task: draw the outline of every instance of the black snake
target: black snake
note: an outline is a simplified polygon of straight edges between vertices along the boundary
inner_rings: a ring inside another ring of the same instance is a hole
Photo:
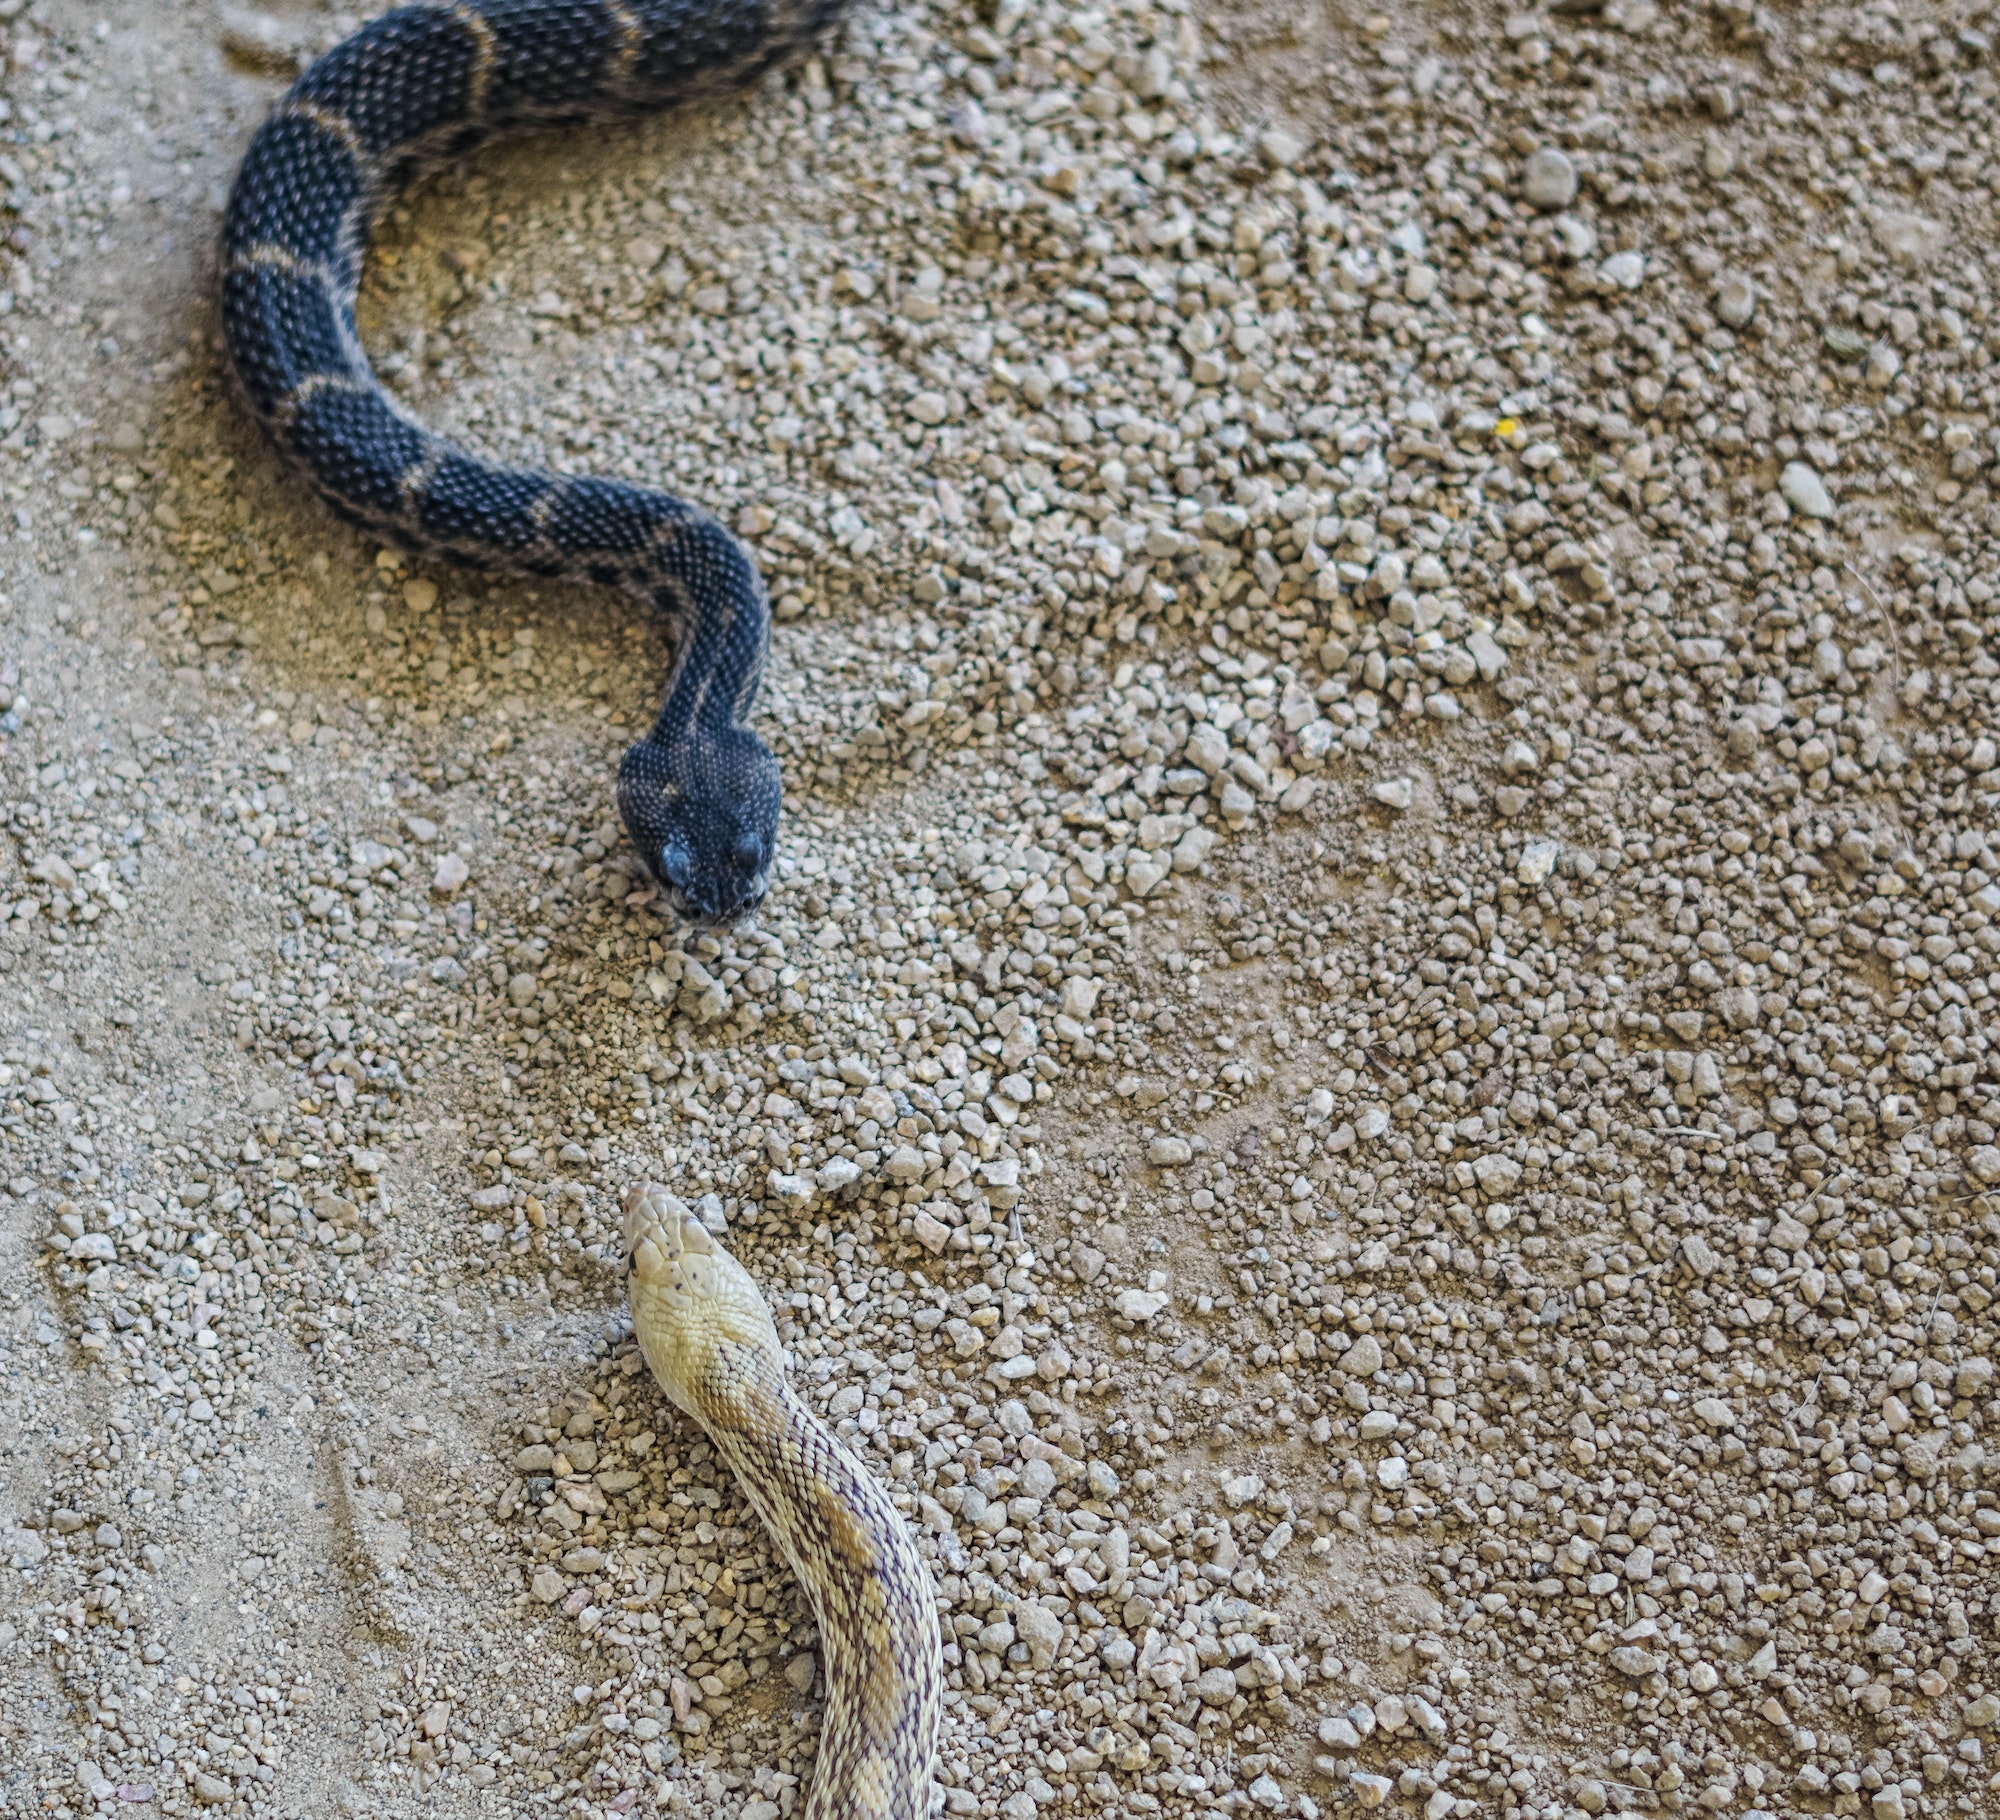
[[[752,560],[724,527],[676,497],[616,481],[502,467],[460,448],[401,413],[378,385],[357,338],[354,303],[371,223],[414,174],[509,128],[609,119],[657,111],[701,92],[746,81],[811,39],[838,9],[839,0],[767,5],[721,0],[442,0],[391,12],[329,52],[302,77],[254,136],[230,198],[224,234],[223,321],[230,358],[263,423],[339,512],[390,542],[460,564],[621,587],[679,620],[677,655],[658,720],[620,763],[619,804],[636,846],[682,915],[707,924],[732,921],[755,907],[766,891],[782,794],[776,761],[747,723],[768,648],[769,608]],[[627,1219],[635,1327],[661,1384],[706,1427],[797,1571],[819,1618],[828,1688],[827,1718],[804,1820],[920,1820],[929,1812],[943,1681],[931,1582],[888,1496],[789,1390],[773,1324],[750,1278],[661,1190],[635,1193]]]
[[[751,79],[812,40],[841,9],[838,0],[441,0],[391,11],[328,52],[302,76],[255,134],[230,195],[223,235],[222,321],[230,360],[266,429],[339,513],[390,543],[470,568],[564,578],[626,590],[674,618],[680,637],[663,704],[649,733],[626,751],[617,778],[620,809],[637,850],[678,912],[698,924],[728,924],[756,908],[767,888],[781,802],[780,771],[748,723],[768,648],[770,611],[751,557],[715,519],[671,495],[615,480],[501,466],[436,435],[398,409],[377,382],[357,336],[354,303],[372,224],[415,175],[508,130],[641,116]]]

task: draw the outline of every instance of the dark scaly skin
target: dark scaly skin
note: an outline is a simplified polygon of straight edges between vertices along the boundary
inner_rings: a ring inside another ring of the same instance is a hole
[[[763,585],[743,546],[715,520],[672,495],[619,481],[499,466],[436,435],[401,412],[376,381],[356,335],[354,303],[371,224],[416,173],[509,130],[643,115],[746,82],[812,40],[844,0],[446,0],[389,12],[326,54],[303,75],[254,136],[232,191],[223,232],[222,320],[230,359],[259,418],[337,512],[390,543],[469,568],[567,579],[624,590],[680,620],[680,643],[662,707],[650,732],[626,751],[617,778],[620,809],[637,850],[681,915],[701,924],[731,923],[756,908],[767,888],[782,794],[777,762],[748,724],[768,648],[769,612]]]

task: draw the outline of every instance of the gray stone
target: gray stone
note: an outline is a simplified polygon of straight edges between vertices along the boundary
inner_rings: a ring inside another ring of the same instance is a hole
[[[1383,1368],[1383,1353],[1380,1345],[1373,1335],[1361,1335],[1350,1345],[1337,1362],[1337,1369],[1350,1377],[1369,1378]]]
[[[816,1173],[816,1184],[823,1194],[836,1194],[854,1185],[859,1180],[861,1172],[857,1163],[851,1159],[836,1156],[823,1164]]]
[[[1285,1798],[1282,1786],[1268,1772],[1258,1776],[1249,1786],[1246,1792],[1252,1804],[1269,1812],[1278,1813],[1284,1806]]]
[[[1269,128],[1259,136],[1259,148],[1268,162],[1275,167],[1288,168],[1296,163],[1303,154],[1305,146],[1296,136],[1278,128]]]
[[[1200,725],[1193,729],[1186,743],[1186,752],[1192,763],[1210,778],[1218,774],[1229,759],[1230,749],[1227,737],[1212,726]]]
[[[1343,1715],[1335,1714],[1320,1719],[1317,1735],[1320,1743],[1329,1749],[1351,1754],[1360,1748],[1361,1739],[1351,1721]]]
[[[1198,825],[1183,834],[1173,849],[1172,862],[1174,872],[1183,873],[1196,871],[1204,863],[1219,837],[1212,828]]]
[[[1022,1495],[1042,1501],[1052,1495],[1058,1483],[1056,1470],[1048,1461],[1032,1457],[1023,1463],[1019,1484]]]
[[[1524,197],[1537,209],[1556,210],[1564,208],[1574,201],[1578,192],[1579,180],[1575,164],[1563,151],[1553,147],[1544,147],[1529,155],[1523,167],[1522,180]]]
[[[1727,987],[1718,991],[1715,998],[1716,1010],[1731,1030],[1742,1031],[1754,1028],[1761,1020],[1760,1000],[1755,990],[1749,987]]]
[[[1716,314],[1723,324],[1739,330],[1751,320],[1757,306],[1757,292],[1753,280],[1745,273],[1731,272],[1723,275],[1718,282],[1716,292]]]
[[[1834,516],[1835,506],[1827,487],[1815,469],[1801,461],[1791,461],[1781,471],[1779,484],[1782,495],[1795,511],[1814,519],[1828,519]]]
[[[1118,1293],[1114,1305],[1117,1313],[1123,1318],[1135,1324],[1145,1324],[1171,1304],[1171,1297],[1167,1292],[1129,1288]]]
[[[1630,249],[1615,254],[1605,261],[1600,269],[1605,281],[1624,291],[1636,291],[1643,283],[1646,272],[1645,255]]]
[[[1560,858],[1561,847],[1559,842],[1547,838],[1528,842],[1523,848],[1516,865],[1516,875],[1520,883],[1533,887],[1543,885],[1552,874]]]
[[[1194,1691],[1203,1704],[1213,1707],[1226,1706],[1238,1693],[1238,1683],[1234,1671],[1224,1666],[1216,1666],[1204,1670],[1196,1680]]]
[[[1475,1177],[1482,1192],[1490,1196],[1500,1196],[1508,1193],[1520,1182],[1522,1166],[1510,1157],[1499,1154],[1487,1154],[1477,1159],[1472,1165]]]
[[[1019,1638],[1029,1648],[1031,1669],[1039,1671],[1051,1666],[1062,1641],[1063,1625],[1057,1616],[1038,1603],[1024,1602],[1014,1610],[1014,1624]]]

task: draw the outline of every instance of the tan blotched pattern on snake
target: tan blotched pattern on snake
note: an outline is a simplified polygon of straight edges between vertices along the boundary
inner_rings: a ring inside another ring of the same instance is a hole
[[[933,1585],[897,1512],[881,1486],[792,1392],[773,1320],[751,1276],[665,1189],[647,1185],[627,1195],[625,1224],[634,1328],[647,1362],[673,1401],[702,1426],[774,1538],[815,1609],[828,1700],[816,1768],[804,1811],[805,1820],[919,1820],[929,1812],[942,1697],[942,1661]]]

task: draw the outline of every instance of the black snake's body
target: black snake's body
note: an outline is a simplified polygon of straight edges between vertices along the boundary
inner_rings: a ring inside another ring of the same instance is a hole
[[[329,52],[304,74],[255,135],[231,193],[223,237],[223,324],[229,355],[251,402],[273,437],[341,514],[397,546],[472,568],[552,576],[623,589],[676,617],[681,636],[664,703],[649,734],[628,750],[619,771],[619,807],[640,854],[681,914],[701,923],[728,923],[754,909],[767,888],[781,798],[776,761],[746,722],[761,679],[770,623],[764,590],[749,556],[723,526],[677,497],[622,482],[501,466],[455,445],[401,412],[376,381],[356,334],[354,303],[370,229],[381,209],[418,173],[508,130],[644,115],[749,80],[812,39],[841,8],[836,0],[441,0],[388,13]]]

